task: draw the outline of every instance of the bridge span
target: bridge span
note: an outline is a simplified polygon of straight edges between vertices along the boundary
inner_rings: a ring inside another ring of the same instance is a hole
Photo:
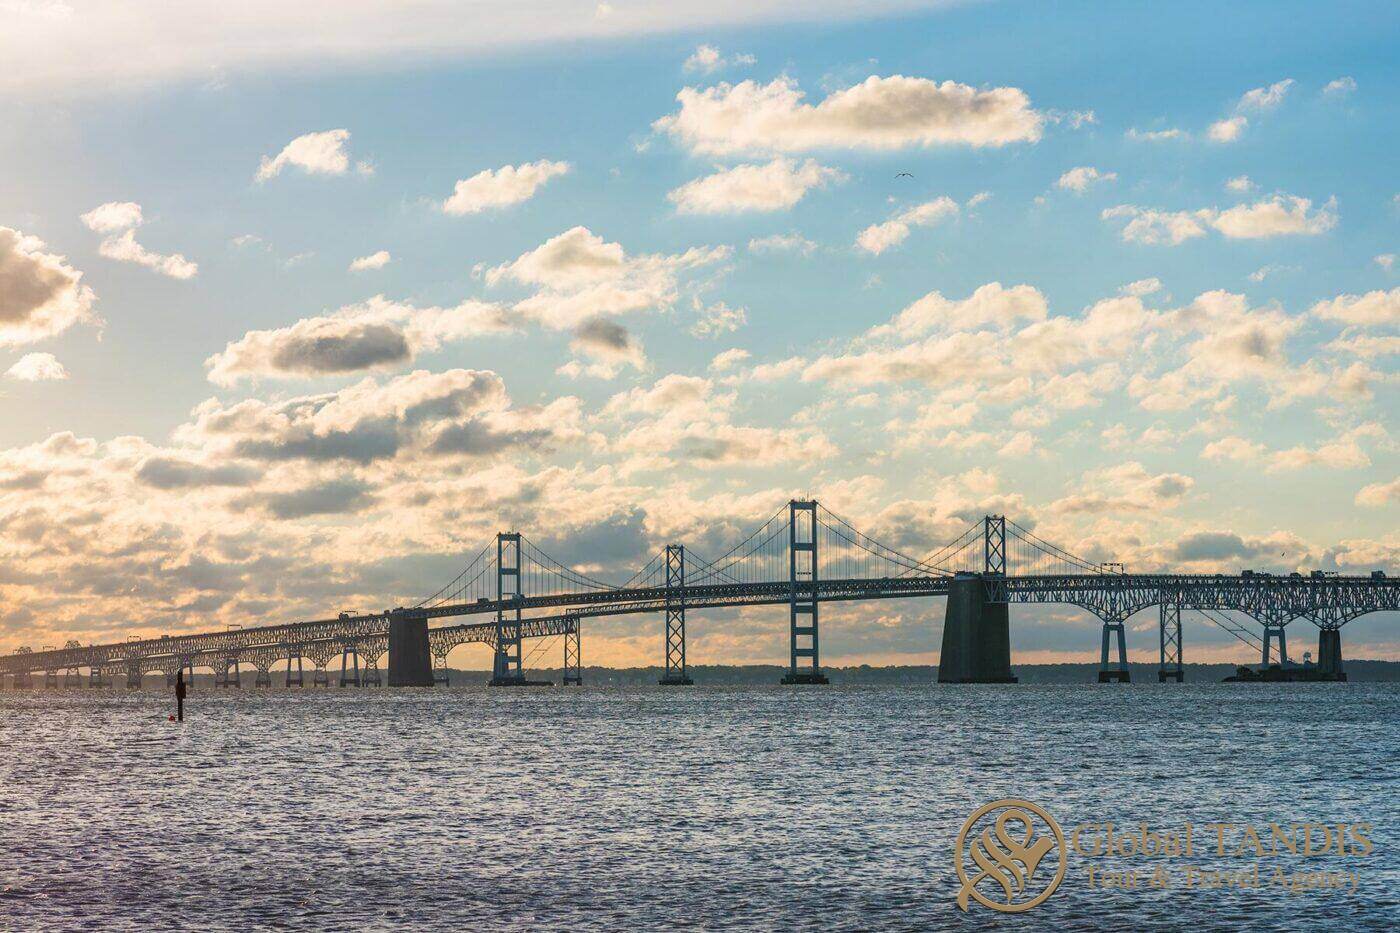
[[[305,685],[305,661],[313,667],[311,685],[331,684],[330,662],[340,656],[340,686],[384,683],[379,661],[387,655],[389,685],[426,686],[445,681],[447,653],[461,644],[480,643],[493,647],[493,686],[528,685],[525,645],[546,638],[562,638],[564,683],[580,683],[582,622],[589,617],[649,613],[663,617],[664,684],[691,684],[686,657],[686,613],[715,608],[788,605],[789,667],[784,683],[825,684],[820,658],[820,605],[859,600],[944,597],[947,604],[938,679],[947,682],[1015,682],[1010,663],[1009,604],[1061,602],[1086,609],[1101,620],[1100,682],[1129,681],[1124,631],[1128,618],[1155,605],[1158,610],[1160,681],[1182,681],[1182,612],[1196,612],[1259,652],[1262,664],[1288,664],[1286,626],[1304,618],[1318,629],[1317,677],[1344,680],[1340,630],[1349,621],[1367,613],[1400,610],[1400,580],[1378,571],[1360,577],[1323,573],[1276,575],[1246,571],[1236,574],[1129,573],[1121,564],[1090,562],[1052,544],[1003,516],[985,516],[949,543],[918,559],[876,541],[813,500],[793,500],[717,559],[709,560],[680,544],[667,545],[625,583],[611,584],[557,562],[519,532],[501,532],[448,584],[413,606],[316,620],[83,646],[75,641],[37,651],[25,647],[0,659],[0,672],[16,687],[43,685],[140,686],[146,674],[211,668],[218,686],[239,686],[242,665],[256,669],[255,685],[271,686],[273,666],[285,664],[285,686]],[[1243,614],[1248,624],[1225,614]]]

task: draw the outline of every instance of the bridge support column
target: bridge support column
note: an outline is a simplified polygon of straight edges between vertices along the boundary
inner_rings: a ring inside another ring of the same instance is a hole
[[[522,668],[521,601],[523,597],[521,578],[521,535],[517,533],[499,533],[497,537],[497,608],[492,686],[518,686],[526,684]],[[512,608],[505,608],[508,602]]]
[[[304,686],[304,678],[303,659],[300,649],[291,649],[288,655],[286,675],[284,687],[289,688],[294,685],[298,687]]]
[[[215,686],[223,688],[241,688],[240,660],[236,657],[222,659],[216,670]]]
[[[45,672],[45,689],[57,689],[59,685],[59,675],[57,670],[49,670]]]
[[[1263,628],[1262,665],[1267,668],[1270,664],[1270,651],[1271,641],[1276,639],[1278,646],[1278,664],[1282,667],[1288,665],[1285,625],[1281,623],[1277,624],[1271,624],[1266,621]]]
[[[351,685],[360,686],[359,654],[353,644],[347,643],[343,645],[342,656],[342,668],[338,685],[342,688]],[[349,664],[353,659],[353,674]]]
[[[790,622],[790,670],[780,681],[784,684],[826,684],[830,681],[820,668],[818,580],[819,559],[817,535],[817,502],[792,500],[789,504]]]
[[[1102,634],[1101,653],[1101,666],[1098,676],[1098,683],[1120,682],[1118,683],[1130,683],[1130,674],[1127,664],[1125,640],[1125,626],[1122,619],[1115,622],[1104,621]],[[1116,667],[1110,667],[1110,640],[1116,635],[1117,653]]]
[[[1181,610],[1180,601],[1165,596],[1159,606],[1160,657],[1158,676],[1160,684],[1169,680],[1179,683],[1183,683],[1181,624]]]
[[[31,672],[26,671],[14,673],[13,684],[14,689],[27,689],[32,688],[33,684]]]
[[[434,654],[434,677],[435,683],[449,686],[449,677],[447,663],[448,652],[439,652]]]
[[[938,676],[939,683],[1018,683],[1011,669],[1009,642],[1009,608],[1007,602],[988,602],[984,575],[975,573],[959,572],[949,584]]]
[[[665,633],[665,666],[660,685],[693,685],[693,680],[688,676],[686,659],[685,604],[684,592],[685,582],[685,558],[683,545],[666,545]]]
[[[1328,679],[1334,679],[1338,681],[1346,681],[1347,677],[1343,665],[1340,634],[1340,629],[1319,629],[1319,642],[1317,670]]]
[[[581,668],[581,641],[580,618],[573,616],[569,627],[563,635],[563,652],[562,685],[582,685]]]
[[[317,663],[314,669],[312,687],[320,686],[329,687],[329,678],[326,663]]]
[[[89,688],[99,688],[111,686],[111,682],[106,677],[100,667],[91,667],[89,673]]]
[[[373,686],[378,687],[382,686],[382,682],[380,669],[378,665],[379,654],[366,654],[361,686]]]
[[[435,683],[429,641],[427,616],[415,617],[396,612],[390,614],[388,641],[388,681],[390,687],[432,687]]]

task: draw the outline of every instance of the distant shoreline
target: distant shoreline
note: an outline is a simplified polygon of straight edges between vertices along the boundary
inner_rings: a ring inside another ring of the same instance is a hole
[[[833,685],[912,685],[934,683],[937,679],[937,666],[922,665],[860,666],[824,667]],[[776,684],[786,669],[778,665],[693,665],[688,669],[697,686],[740,686]],[[1098,663],[1012,664],[1021,684],[1083,684],[1096,682]],[[585,685],[636,686],[655,685],[662,672],[660,667],[632,668],[583,667],[582,673]],[[1400,682],[1400,662],[1357,659],[1343,661],[1350,682]],[[1236,671],[1236,663],[1184,664],[1184,681],[1191,683],[1218,683]],[[454,686],[485,684],[490,678],[490,671],[449,669],[449,683]],[[1157,664],[1129,663],[1132,683],[1157,683]],[[560,683],[561,675],[559,668],[539,668],[530,670],[531,677]],[[198,690],[214,690],[213,675],[199,672],[191,685]],[[164,675],[153,674],[145,678],[144,689],[164,689]],[[254,671],[243,671],[242,689],[253,689]],[[282,688],[285,674],[275,669],[272,673],[273,688]],[[332,689],[338,685],[339,668],[328,669]],[[311,670],[305,671],[306,689],[311,689]],[[37,690],[41,681],[36,677]],[[113,689],[123,689],[120,683]]]

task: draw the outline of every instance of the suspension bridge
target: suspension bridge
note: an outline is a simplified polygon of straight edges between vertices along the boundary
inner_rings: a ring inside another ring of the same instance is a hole
[[[91,685],[140,687],[146,675],[212,669],[218,686],[239,687],[244,666],[256,669],[255,685],[272,686],[274,667],[285,665],[284,686],[304,686],[307,661],[312,669],[311,685],[330,685],[337,655],[340,686],[383,685],[380,662],[386,655],[389,686],[429,686],[446,681],[447,654],[460,644],[483,643],[493,650],[492,686],[530,686],[528,646],[562,638],[564,684],[581,684],[581,637],[585,618],[649,613],[661,618],[663,685],[691,684],[686,654],[687,614],[706,609],[787,605],[790,684],[826,684],[820,658],[820,612],[822,603],[936,597],[947,600],[938,679],[944,682],[1016,682],[1010,663],[1010,603],[1060,603],[1082,607],[1101,621],[1099,682],[1128,682],[1125,623],[1138,612],[1157,606],[1160,642],[1158,680],[1182,682],[1182,613],[1196,613],[1258,652],[1263,665],[1288,664],[1286,626],[1304,618],[1319,630],[1317,678],[1344,680],[1340,631],[1346,623],[1366,613],[1400,610],[1400,581],[1377,570],[1367,575],[1238,573],[1234,574],[1132,573],[1119,563],[1092,562],[1066,551],[1005,516],[985,515],[949,543],[916,557],[867,536],[815,500],[791,500],[731,548],[710,559],[681,544],[667,544],[624,583],[607,582],[563,564],[517,531],[499,533],[446,585],[415,605],[372,613],[341,613],[333,618],[82,646],[77,641],[0,656],[0,673],[15,687]]]

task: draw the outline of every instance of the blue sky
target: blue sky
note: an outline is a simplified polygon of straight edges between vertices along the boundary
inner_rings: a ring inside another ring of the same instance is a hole
[[[654,8],[540,1],[510,7],[342,4],[334,22],[256,2],[224,35],[201,27],[201,3],[154,24],[102,2],[0,4],[12,24],[0,55],[16,64],[0,82],[0,228],[0,326],[0,635],[8,645],[275,621],[412,597],[505,524],[597,541],[600,571],[674,539],[720,540],[794,494],[811,493],[900,547],[935,546],[983,511],[1006,511],[1081,552],[1143,568],[1397,569],[1394,351],[1398,340],[1396,10],[1389,4],[876,4],[867,9],[781,2]],[[833,620],[834,661],[928,659],[937,639],[929,606],[901,605]],[[782,658],[781,619],[773,612],[720,617],[696,630],[696,661]],[[1097,640],[1088,617],[1066,608],[1059,623],[1024,625],[1015,645],[1024,658],[1087,657]],[[625,663],[659,653],[659,633],[634,620],[600,633],[592,658]],[[1373,617],[1347,631],[1372,656],[1400,657],[1393,620]],[[67,287],[43,308],[23,287],[51,274]],[[1229,652],[1228,635],[1200,628],[1201,651]],[[454,187],[482,173],[452,210]],[[385,251],[378,268],[348,268]]]

